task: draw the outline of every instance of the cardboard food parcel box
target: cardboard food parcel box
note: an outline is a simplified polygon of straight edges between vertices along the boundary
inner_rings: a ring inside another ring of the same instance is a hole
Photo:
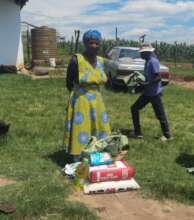
[[[127,180],[131,179],[134,175],[135,172],[133,167],[129,166],[125,161],[117,161],[110,165],[102,165],[98,166],[90,167],[89,172],[89,179],[91,183],[103,182],[108,181],[112,181]]]

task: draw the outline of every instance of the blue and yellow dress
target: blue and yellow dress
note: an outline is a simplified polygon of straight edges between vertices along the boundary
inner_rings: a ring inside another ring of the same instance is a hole
[[[66,113],[64,139],[64,143],[67,148],[68,152],[73,155],[79,155],[84,147],[88,143],[91,136],[95,136],[99,139],[107,137],[111,132],[108,117],[100,91],[100,85],[106,82],[107,78],[104,69],[104,65],[103,58],[97,56],[97,63],[95,68],[80,54],[76,54],[77,61],[78,67],[78,77],[77,82],[73,84],[73,88],[71,92]]]

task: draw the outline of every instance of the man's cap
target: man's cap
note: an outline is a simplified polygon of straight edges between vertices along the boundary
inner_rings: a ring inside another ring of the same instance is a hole
[[[147,43],[145,44],[144,44],[140,47],[139,51],[140,53],[143,52],[152,52],[156,49],[154,48],[153,47],[151,44]]]

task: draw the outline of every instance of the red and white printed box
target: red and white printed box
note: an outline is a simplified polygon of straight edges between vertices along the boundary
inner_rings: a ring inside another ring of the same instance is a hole
[[[135,172],[133,168],[128,165],[127,162],[123,161],[117,161],[110,165],[102,165],[98,166],[90,167],[89,172],[89,179],[91,183],[103,182],[108,181],[112,181],[127,180],[131,179],[134,175]]]

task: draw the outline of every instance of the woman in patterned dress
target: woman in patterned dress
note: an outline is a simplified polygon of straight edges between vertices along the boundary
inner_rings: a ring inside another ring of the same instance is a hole
[[[104,138],[111,133],[108,117],[103,101],[100,91],[100,85],[105,83],[108,80],[104,71],[104,66],[103,59],[97,55],[100,45],[102,39],[101,35],[98,31],[94,30],[88,30],[83,36],[83,41],[85,46],[85,50],[83,54],[76,54],[72,57],[68,66],[66,84],[67,88],[70,92],[70,97],[67,109],[66,116],[64,138],[65,145],[69,154],[73,156],[73,161],[79,161],[81,152],[86,145],[90,141],[91,136],[95,136],[98,139]]]

